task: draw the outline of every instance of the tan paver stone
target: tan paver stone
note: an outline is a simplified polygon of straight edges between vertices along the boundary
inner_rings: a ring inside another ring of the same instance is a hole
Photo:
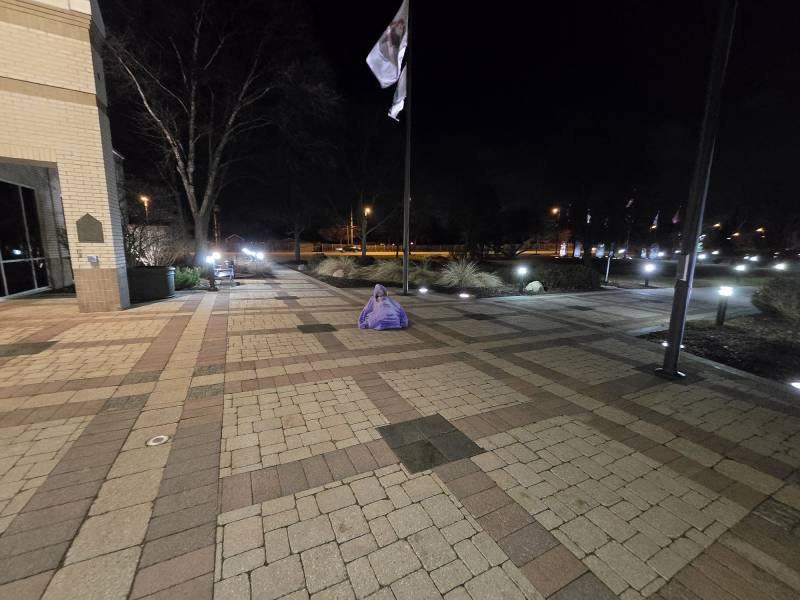
[[[401,540],[371,553],[368,557],[378,582],[382,585],[388,585],[420,568],[421,564],[408,542]]]
[[[301,557],[306,580],[306,589],[312,594],[344,580],[347,576],[347,572],[336,543],[332,542],[324,545],[318,546],[302,552]]]
[[[356,503],[355,498],[349,486],[343,485],[318,493],[316,498],[319,508],[322,513],[328,513]]]
[[[267,563],[272,563],[289,556],[291,552],[286,529],[281,528],[265,533],[264,540],[266,555],[266,559]]]
[[[77,562],[140,544],[144,538],[151,514],[151,508],[149,504],[143,504],[110,512],[87,519],[76,536],[67,554],[65,561],[68,564]]]
[[[412,504],[388,514],[387,518],[400,539],[408,536],[432,525],[432,521],[420,504]]]
[[[650,567],[627,550],[616,541],[612,541],[596,551],[597,556],[607,564],[628,583],[637,590],[641,590],[646,585],[658,576],[656,572]]]
[[[223,560],[222,569],[222,578],[228,578],[233,577],[242,573],[248,572],[265,564],[265,555],[264,548],[259,547],[242,553]]]
[[[342,543],[369,533],[369,526],[360,508],[356,506],[350,506],[333,512],[329,514],[331,524],[336,537],[337,542]]]
[[[255,570],[251,574],[250,578],[251,584],[251,599],[256,600],[274,600],[304,587],[305,580],[299,555],[293,555],[286,558]]]
[[[327,542],[333,541],[335,537],[329,518],[325,515],[321,515],[315,518],[288,526],[288,538],[293,553],[299,553]]]
[[[362,557],[347,564],[347,571],[350,583],[357,598],[363,598],[375,592],[377,592],[380,586],[377,580],[367,557]]]
[[[456,587],[463,584],[472,578],[472,574],[467,568],[461,560],[457,559],[431,572],[430,575],[440,593],[444,594]]]
[[[108,475],[109,479],[153,469],[159,469],[165,466],[169,453],[171,445],[170,443],[158,446],[135,449],[120,453],[113,465]]]
[[[476,577],[465,584],[465,588],[473,598],[501,598],[511,600],[524,600],[525,597],[509,578],[501,568],[496,567]]]
[[[242,574],[217,582],[214,587],[214,600],[249,600],[250,596],[250,583],[246,574]]]
[[[152,501],[157,496],[163,473],[163,469],[152,469],[152,470],[107,480],[102,486],[89,512],[90,516]]]
[[[340,551],[344,560],[347,562],[360,558],[378,549],[378,546],[373,535],[370,533],[344,543],[340,545]]]
[[[420,598],[435,600],[442,597],[437,590],[433,582],[427,572],[422,569],[399,580],[392,584],[391,588],[397,600],[414,600]]]
[[[227,558],[252,549],[260,547],[264,544],[264,537],[261,518],[257,516],[253,516],[230,523],[224,526],[223,541],[223,556]]]
[[[140,549],[137,547],[124,550],[66,566],[56,572],[44,595],[42,600],[70,600],[74,598],[76,590],[80,590],[81,600],[125,600],[128,596],[139,559]]]
[[[351,482],[350,486],[359,504],[363,506],[377,501],[386,498],[385,490],[376,477],[368,477]]]

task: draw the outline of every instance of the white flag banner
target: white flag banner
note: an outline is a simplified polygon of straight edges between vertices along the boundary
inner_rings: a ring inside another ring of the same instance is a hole
[[[393,119],[397,121],[399,113],[403,110],[405,103],[407,93],[406,90],[406,69],[404,66],[403,68],[394,93],[393,103],[388,114]]]
[[[407,21],[408,15],[408,1],[404,0],[394,19],[385,30],[378,41],[368,55],[366,61],[369,67],[379,82],[382,88],[386,88],[397,82],[400,77],[402,61],[407,47],[408,33]]]

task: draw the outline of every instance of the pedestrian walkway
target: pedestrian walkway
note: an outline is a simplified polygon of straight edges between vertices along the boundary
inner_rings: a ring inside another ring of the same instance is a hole
[[[276,269],[274,276],[212,293],[191,293],[113,314],[79,314],[74,299],[44,296],[0,304],[0,599],[335,599],[526,599],[789,600],[800,595],[800,413],[797,395],[770,383],[687,358],[688,379],[675,383],[651,374],[662,355],[659,346],[623,334],[663,317],[663,308],[636,294],[563,295],[514,301],[465,299],[437,294],[400,298],[413,324],[407,331],[359,331],[354,323],[369,291],[336,289],[289,269]]]

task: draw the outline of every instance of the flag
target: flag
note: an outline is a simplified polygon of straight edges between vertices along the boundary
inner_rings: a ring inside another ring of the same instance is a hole
[[[394,120],[398,120],[398,115],[404,108],[406,96],[406,69],[404,66],[396,87],[392,105],[389,112],[389,116]]]
[[[657,229],[658,225],[658,221],[660,213],[660,209],[656,214],[653,220],[651,227],[651,229]]]
[[[671,220],[672,224],[675,225],[679,223],[680,221],[680,211],[681,207],[679,205],[679,207],[674,215]]]
[[[368,55],[366,61],[369,67],[379,82],[382,88],[386,88],[398,82],[401,75],[401,68],[408,41],[408,30],[407,26],[408,12],[408,0],[404,0],[397,14],[381,36]]]

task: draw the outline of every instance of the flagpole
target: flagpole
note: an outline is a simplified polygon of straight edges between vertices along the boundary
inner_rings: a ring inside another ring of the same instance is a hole
[[[684,374],[678,371],[678,362],[685,326],[689,299],[693,283],[699,237],[702,230],[702,223],[714,154],[718,121],[721,108],[722,92],[734,29],[737,5],[736,0],[723,0],[713,51],[701,130],[693,176],[690,188],[674,295],[667,344],[662,368],[656,370],[657,374],[670,379],[679,378]]]
[[[406,28],[407,32],[407,47],[405,56],[406,84],[405,114],[406,122],[405,164],[404,181],[403,216],[403,257],[402,294],[407,296],[409,289],[410,231],[411,176],[411,137],[412,115],[412,55],[413,51],[411,37],[412,1],[408,0],[408,10]]]

